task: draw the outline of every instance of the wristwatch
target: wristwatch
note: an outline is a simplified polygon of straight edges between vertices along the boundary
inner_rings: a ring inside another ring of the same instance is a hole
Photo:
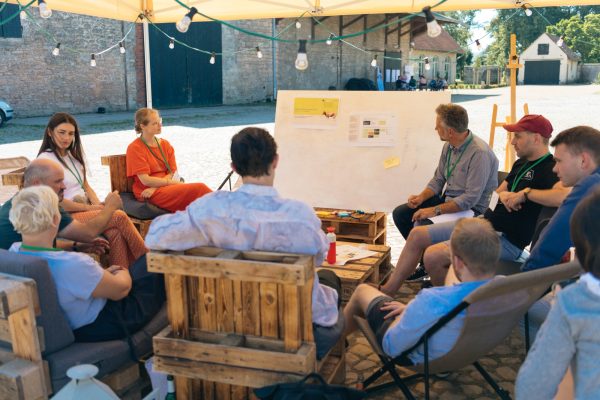
[[[523,189],[523,193],[524,195],[525,201],[528,201],[528,196],[531,190],[531,187],[526,187],[528,188]]]
[[[435,206],[434,211],[436,216],[438,216],[442,214],[441,206],[440,205],[436,205],[438,206]]]

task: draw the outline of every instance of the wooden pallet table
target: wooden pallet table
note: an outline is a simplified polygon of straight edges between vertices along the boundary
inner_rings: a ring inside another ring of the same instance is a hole
[[[382,212],[376,212],[363,214],[354,213],[347,217],[339,217],[333,214],[326,216],[319,216],[322,222],[322,229],[326,232],[328,227],[333,226],[338,240],[343,240],[351,242],[358,242],[383,245],[386,243],[386,214]],[[316,207],[314,211],[323,212],[332,212],[339,209],[325,208],[320,208]]]
[[[325,261],[320,268],[326,268],[331,270],[341,279],[342,285],[342,302],[347,303],[356,287],[361,283],[370,282],[378,285],[390,270],[391,266],[390,261],[391,257],[390,252],[390,247],[383,245],[366,245],[368,250],[378,252],[375,256],[357,260],[350,261],[344,265],[331,265]],[[360,243],[342,242],[338,241],[336,245],[350,245],[358,247]]]

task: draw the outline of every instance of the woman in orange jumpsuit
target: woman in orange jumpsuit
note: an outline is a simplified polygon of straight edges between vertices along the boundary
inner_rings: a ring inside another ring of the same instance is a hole
[[[183,210],[193,201],[212,191],[204,183],[183,183],[179,177],[173,147],[164,139],[155,137],[161,133],[162,121],[157,110],[146,108],[142,108],[135,113],[135,131],[141,135],[128,146],[126,154],[127,176],[134,178],[133,190],[135,197],[140,201],[147,200],[156,206],[172,212]]]

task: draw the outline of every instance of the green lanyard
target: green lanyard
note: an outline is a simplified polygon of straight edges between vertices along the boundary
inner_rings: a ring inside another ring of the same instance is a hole
[[[544,160],[552,154],[548,153],[539,159],[534,163],[523,171],[524,168],[527,167],[528,162],[527,162],[521,167],[517,173],[516,177],[511,186],[511,192],[514,192],[518,184],[524,175],[533,168]]]
[[[21,249],[35,251],[51,251],[55,252],[62,251],[64,250],[57,248],[49,248],[45,247],[31,246],[23,244],[20,245]]]
[[[461,152],[459,156],[456,160],[451,166],[450,164],[450,160],[452,151],[449,146],[448,150],[446,165],[446,181],[448,181],[457,165],[460,161],[467,148],[472,141],[473,140],[473,136],[471,133],[471,136],[466,143],[464,148]]]
[[[75,170],[71,170],[68,165],[67,166],[65,162],[65,166],[69,172],[73,175],[79,184],[82,189],[84,189],[84,186],[83,181],[75,164],[74,163],[73,159],[71,158],[70,154],[66,154],[69,159],[74,169]]]
[[[163,161],[169,173],[172,174],[172,171],[163,151],[156,137],[154,137],[154,139],[158,147],[162,157],[162,161]],[[141,141],[142,141],[149,151],[157,160],[161,161],[161,159],[153,152],[144,139],[140,136]]]

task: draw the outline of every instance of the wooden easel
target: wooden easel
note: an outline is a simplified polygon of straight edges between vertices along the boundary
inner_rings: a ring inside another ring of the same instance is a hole
[[[512,124],[517,121],[516,114],[516,95],[517,69],[523,66],[519,64],[518,56],[516,52],[516,35],[511,33],[510,40],[510,55],[507,67],[510,71],[511,104],[511,111],[510,116],[507,116],[503,122],[497,122],[497,104],[493,105],[490,133],[489,146],[493,147],[495,131],[496,128],[508,123]],[[515,161],[515,153],[513,148],[510,143],[512,139],[512,133],[508,131],[505,149],[505,161],[504,170],[507,172]],[[529,114],[528,105],[524,103],[524,115]]]

